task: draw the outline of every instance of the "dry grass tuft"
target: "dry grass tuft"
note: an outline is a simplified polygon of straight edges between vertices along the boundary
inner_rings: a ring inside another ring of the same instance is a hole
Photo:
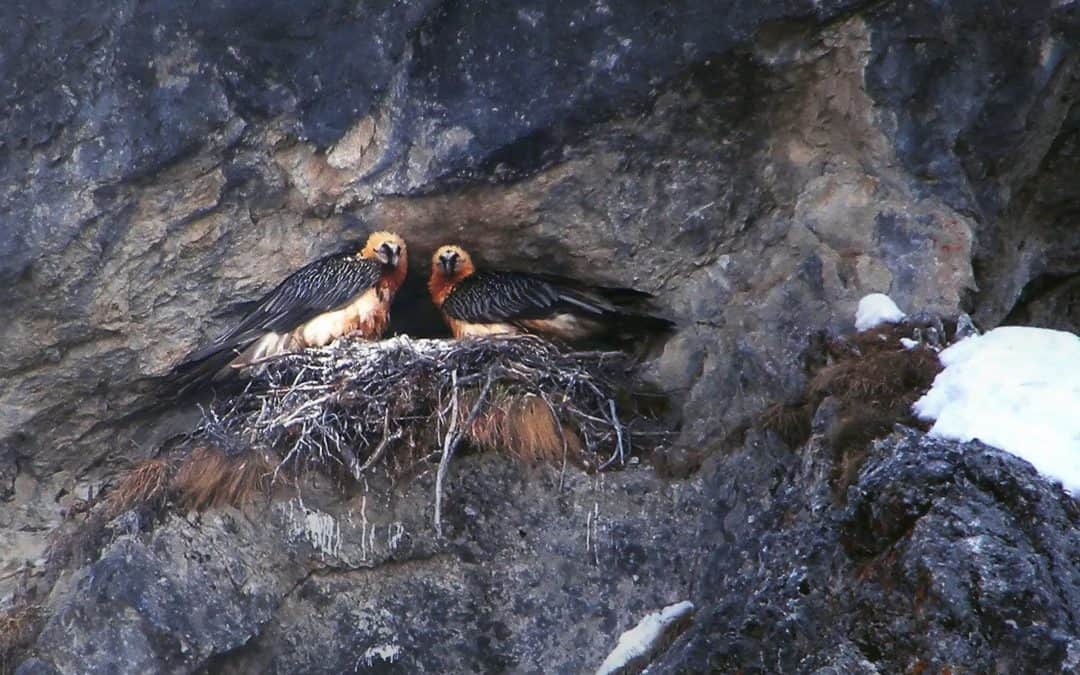
[[[28,655],[27,651],[40,631],[44,618],[40,607],[33,605],[22,605],[0,612],[0,674],[13,673],[17,665]]]
[[[492,402],[482,414],[478,415],[468,429],[466,438],[476,447],[484,450],[505,451],[527,463],[551,462],[556,463],[566,460],[573,463],[580,463],[584,448],[581,438],[577,432],[563,424],[556,416],[553,410],[543,398],[531,393],[516,397],[506,397]]]
[[[895,411],[898,415],[907,410],[915,399],[929,388],[937,374],[942,368],[935,352],[922,347],[912,350],[880,350],[846,359],[826,366],[817,373],[811,381],[808,392],[810,400],[819,402],[827,396],[835,396],[845,403],[871,403],[880,409]]]
[[[941,320],[928,323],[887,325],[859,333],[849,338],[812,335],[811,348],[804,357],[811,375],[803,401],[793,404],[776,403],[767,408],[757,420],[758,428],[774,431],[790,448],[802,447],[811,437],[815,417],[824,401],[832,400],[831,412],[823,418],[826,427],[822,430],[826,446],[832,454],[832,484],[836,493],[840,496],[857,477],[873,440],[888,435],[897,423],[922,427],[911,411],[912,404],[927,391],[942,368],[934,345],[941,346],[938,340],[923,341],[924,335],[943,336],[945,331],[930,324],[941,325]],[[910,350],[904,348],[900,338],[915,339],[919,344]]]
[[[173,468],[169,460],[165,458],[154,458],[143,461],[122,475],[116,486],[108,494],[105,507],[106,517],[111,518],[131,509],[146,506],[154,507],[163,505],[168,498],[169,486]]]
[[[811,434],[811,421],[812,411],[806,403],[801,402],[796,404],[775,403],[767,408],[760,418],[759,427],[764,430],[774,431],[789,448],[797,448],[804,444],[809,438]]]
[[[218,448],[200,447],[192,451],[182,462],[172,483],[178,505],[187,510],[202,510],[227,506],[239,507],[250,502],[260,494],[268,494],[276,465],[265,453],[252,451],[232,458]]]
[[[846,409],[844,413],[828,431],[827,444],[831,448],[833,465],[831,476],[831,485],[836,495],[846,494],[847,488],[857,479],[858,474],[869,455],[869,446],[873,440],[890,434],[898,420],[894,413],[880,411],[872,406],[862,406]]]
[[[900,345],[899,340],[904,335],[895,326],[856,335],[855,343],[860,346],[854,353],[822,368],[814,375],[808,388],[808,419],[812,419],[815,409],[829,396],[838,402],[838,414],[826,431],[826,443],[832,453],[832,486],[835,495],[841,499],[858,475],[868,455],[870,442],[890,434],[897,423],[922,426],[912,412],[913,403],[927,391],[942,368],[936,352],[923,344],[909,351]]]
[[[911,337],[911,328],[901,323],[896,324],[886,324],[857,333],[850,338],[850,343],[861,355],[865,356],[883,351],[895,351],[901,348],[900,338]]]

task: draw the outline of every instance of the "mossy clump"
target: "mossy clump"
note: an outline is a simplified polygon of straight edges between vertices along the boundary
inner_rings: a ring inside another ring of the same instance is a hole
[[[831,402],[824,429],[819,430],[833,462],[832,482],[836,495],[842,495],[857,476],[873,440],[888,435],[897,423],[919,427],[924,424],[914,416],[911,405],[927,391],[942,368],[937,351],[938,346],[918,339],[922,331],[916,326],[900,323],[873,328],[848,338],[819,335],[810,341],[813,353],[805,355],[810,377],[805,390],[797,400],[770,405],[757,419],[758,428],[775,433],[791,449],[801,448],[811,439],[818,410],[827,399]]]

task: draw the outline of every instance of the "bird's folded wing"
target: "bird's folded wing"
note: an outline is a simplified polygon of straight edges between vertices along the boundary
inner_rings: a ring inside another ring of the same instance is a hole
[[[364,291],[376,285],[381,275],[381,267],[376,261],[347,259],[343,256],[331,256],[316,261],[295,272],[259,301],[237,326],[210,344],[188,355],[184,362],[198,361],[224,349],[244,345],[265,333],[289,331],[320,314],[342,306]]]
[[[601,299],[592,297],[584,291],[563,286],[544,276],[513,272],[501,272],[487,271],[474,274],[461,281],[443,303],[442,309],[450,317],[463,321],[477,323],[490,323],[533,319],[548,317],[555,313],[567,311],[600,315],[609,310]]]

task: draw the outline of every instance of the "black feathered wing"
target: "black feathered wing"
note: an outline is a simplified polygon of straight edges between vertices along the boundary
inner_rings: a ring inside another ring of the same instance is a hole
[[[516,272],[481,271],[460,281],[442,304],[442,309],[449,317],[470,323],[512,323],[525,320],[540,319],[566,312],[576,314],[600,316],[615,311],[615,307],[602,298],[560,282],[553,277]]]
[[[381,277],[382,267],[377,261],[339,254],[314,261],[291,275],[260,300],[238,325],[211,343],[189,354],[184,360],[185,365],[200,362],[224,350],[241,349],[266,333],[290,331],[322,313],[341,307],[366,290],[376,285]]]
[[[442,310],[449,318],[472,324],[511,324],[530,332],[555,335],[573,341],[580,341],[584,338],[607,338],[615,341],[636,340],[640,337],[667,333],[675,325],[666,319],[637,311],[633,307],[653,297],[649,294],[631,289],[588,286],[576,281],[541,273],[484,271],[475,273],[458,283],[442,304]],[[564,314],[574,315],[578,323],[543,324]]]

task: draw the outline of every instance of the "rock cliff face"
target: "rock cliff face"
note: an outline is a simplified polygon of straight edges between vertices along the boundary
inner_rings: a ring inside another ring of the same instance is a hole
[[[849,330],[855,302],[866,292],[888,292],[905,310],[969,311],[984,328],[1012,321],[1078,330],[1080,2],[1052,0],[1019,3],[768,0],[753,2],[293,2],[79,2],[77,7],[16,0],[0,8],[0,280],[4,289],[0,344],[0,528],[0,600],[35,586],[47,620],[24,672],[190,670],[577,670],[598,664],[618,634],[646,612],[688,597],[699,605],[696,623],[661,659],[667,670],[762,670],[1077,667],[1079,626],[1076,505],[1018,461],[988,449],[960,449],[903,432],[876,445],[845,506],[831,503],[815,442],[794,455],[770,437],[726,442],[745,419],[804,385],[802,353],[814,330]],[[294,268],[376,228],[394,229],[409,241],[414,268],[395,310],[396,331],[441,334],[422,290],[427,256],[440,243],[459,240],[490,264],[544,269],[658,293],[680,328],[648,369],[669,393],[684,422],[674,453],[714,453],[695,477],[665,482],[643,466],[601,478],[526,473],[499,457],[467,457],[454,476],[448,540],[433,536],[424,478],[390,502],[312,488],[308,513],[282,504],[146,524],[133,515],[114,525],[102,551],[51,588],[37,575],[49,532],[76,501],[192,423],[193,409],[154,408],[153,379]],[[344,525],[327,540],[319,513]]]

